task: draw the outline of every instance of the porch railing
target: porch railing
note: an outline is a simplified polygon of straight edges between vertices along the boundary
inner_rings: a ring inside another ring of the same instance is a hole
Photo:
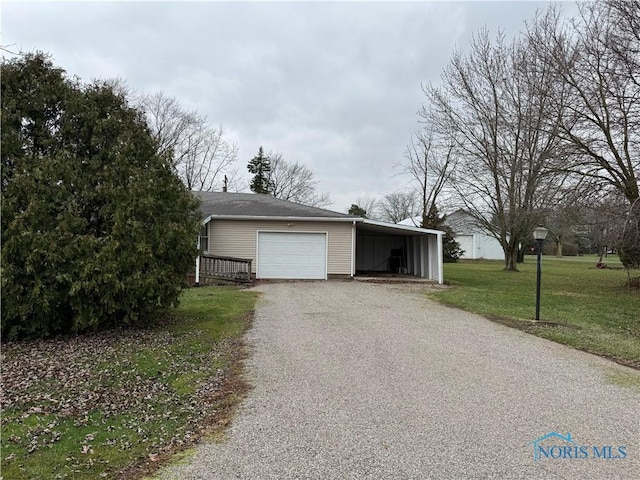
[[[200,283],[207,283],[207,280],[213,280],[217,279],[245,283],[250,283],[252,280],[252,260],[230,257],[216,256],[203,254],[200,258]]]

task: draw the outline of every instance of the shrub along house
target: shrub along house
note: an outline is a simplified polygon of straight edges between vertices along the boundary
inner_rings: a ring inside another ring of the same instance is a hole
[[[196,265],[196,283],[209,276],[220,276],[239,279],[313,279],[348,278],[360,274],[383,273],[401,273],[429,279],[439,283],[443,283],[442,256],[442,232],[414,227],[380,222],[282,200],[269,195],[219,192],[193,192],[200,200],[203,225],[199,243],[202,254]]]

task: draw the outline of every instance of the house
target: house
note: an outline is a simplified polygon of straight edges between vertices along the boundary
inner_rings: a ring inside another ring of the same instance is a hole
[[[213,257],[220,257],[251,260],[251,275],[259,279],[310,279],[349,278],[361,273],[382,272],[405,273],[443,283],[442,256],[442,232],[375,221],[332,211],[298,204],[266,195],[242,193],[212,192],[193,192],[201,201],[203,225],[199,243],[205,255],[198,261]],[[198,264],[196,275],[202,270]]]
[[[452,230],[454,235],[454,239],[460,246],[463,252],[461,259],[479,259],[504,260],[504,253],[502,247],[499,241],[484,231],[478,224],[474,217],[469,213],[464,210],[460,209],[446,216],[444,224]],[[420,225],[423,217],[412,217],[401,221],[398,225]]]

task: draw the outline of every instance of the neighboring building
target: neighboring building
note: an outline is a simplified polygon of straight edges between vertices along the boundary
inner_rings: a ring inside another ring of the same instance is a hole
[[[498,240],[494,237],[486,233],[477,223],[474,217],[469,213],[461,209],[446,216],[444,224],[453,230],[455,240],[464,252],[460,259],[481,259],[504,260],[504,252]],[[420,225],[421,221],[421,217],[413,217],[401,221],[398,225]]]
[[[326,279],[330,277],[352,277],[358,273],[377,272],[406,273],[443,283],[442,264],[442,232],[409,226],[380,222],[282,200],[269,195],[219,192],[193,192],[201,201],[203,221],[200,244],[204,252],[211,256],[243,258],[252,261],[252,274],[259,279]]]
[[[472,215],[464,210],[460,209],[447,216],[444,223],[454,231],[454,239],[459,243],[461,248],[464,252],[460,258],[465,259],[479,259],[504,260],[504,252],[500,243],[496,238],[490,235],[483,230]]]

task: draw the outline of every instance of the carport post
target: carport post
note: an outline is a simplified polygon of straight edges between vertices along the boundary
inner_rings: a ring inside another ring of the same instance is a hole
[[[443,244],[443,233],[437,235],[437,242],[438,246],[437,250],[438,254],[438,280],[439,284],[444,284],[443,265],[444,261]]]
[[[351,277],[354,277],[356,272],[356,242],[357,232],[356,223],[355,219],[352,223],[352,234],[351,257]]]
[[[195,285],[197,286],[199,285],[200,273],[200,253],[201,255],[200,248],[200,236],[198,236],[197,242],[198,256],[196,257],[195,268]]]
[[[428,239],[429,271],[429,279],[438,281],[438,283],[442,283],[442,248],[441,235],[436,233],[437,234],[430,233],[427,238]]]

